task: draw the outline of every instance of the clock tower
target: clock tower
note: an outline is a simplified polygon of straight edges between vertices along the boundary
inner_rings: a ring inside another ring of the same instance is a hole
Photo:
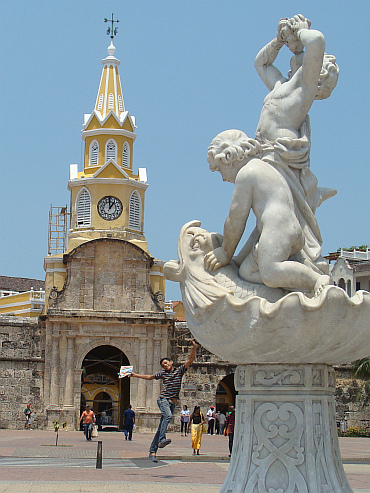
[[[148,187],[145,168],[140,168],[136,175],[133,169],[134,145],[136,137],[135,119],[125,107],[118,69],[120,62],[115,56],[115,49],[112,38],[107,57],[102,61],[103,68],[93,112],[85,115],[82,133],[84,148],[83,171],[78,172],[77,165],[70,165],[70,178],[67,186],[71,193],[71,222],[67,250],[71,250],[87,240],[108,237],[127,240],[147,251],[148,247],[144,235],[144,214],[145,192]]]
[[[134,169],[134,144],[137,137],[135,119],[125,107],[119,69],[120,62],[115,55],[116,49],[112,41],[117,29],[107,29],[111,35],[111,42],[108,48],[108,56],[102,60],[103,67],[93,112],[84,115],[82,138],[84,144],[82,172],[77,164],[70,164],[68,187],[70,194],[70,226],[65,251],[61,253],[50,254],[45,258],[46,282],[46,301],[52,289],[62,290],[66,278],[65,256],[84,243],[92,240],[107,239],[125,240],[138,247],[149,255],[148,246],[144,233],[144,217],[145,193],[148,187],[146,168]],[[152,293],[159,293],[161,300],[164,296],[165,284],[163,273],[163,262],[153,258],[150,276]]]

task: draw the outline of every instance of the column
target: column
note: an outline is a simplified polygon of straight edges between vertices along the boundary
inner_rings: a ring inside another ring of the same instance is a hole
[[[153,367],[153,330],[152,326],[147,328],[148,338],[146,348],[146,374],[150,375],[154,374]],[[154,381],[148,384],[146,388],[146,406],[148,410],[153,408],[153,386],[152,384]]]
[[[146,343],[147,339],[143,338],[139,338],[139,374],[146,374]],[[146,409],[146,380],[142,379],[138,379],[137,409]]]
[[[47,323],[46,327],[45,344],[45,362],[44,385],[44,403],[46,407],[50,404],[50,396],[51,374],[51,366],[47,362],[51,362],[52,345],[53,345],[52,341],[52,336],[50,332],[50,328]]]
[[[67,335],[67,343],[66,366],[66,376],[64,396],[64,406],[69,406],[73,407],[74,403],[74,398],[73,400],[74,394],[74,362],[75,340],[75,335]]]
[[[50,377],[50,405],[55,406],[59,406],[59,381],[60,363],[59,344],[60,334],[53,334],[52,337],[51,366]]]
[[[159,371],[159,362],[161,358],[161,340],[155,339],[153,342],[153,375]],[[161,383],[160,380],[153,380],[153,387],[152,400],[150,405],[152,409],[157,409],[157,400],[160,393],[161,387],[160,388]]]

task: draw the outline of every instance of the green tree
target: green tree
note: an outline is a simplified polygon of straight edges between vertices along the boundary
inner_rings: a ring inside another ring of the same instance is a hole
[[[60,426],[59,421],[55,421],[57,420],[53,421],[54,429],[54,430],[56,433],[56,446],[58,445],[59,431]],[[63,422],[61,426],[62,426],[63,430],[66,426],[66,422]]]
[[[356,400],[359,401],[364,394],[363,406],[368,405],[370,400],[370,355],[368,357],[358,360],[352,363],[352,370],[355,377],[364,380],[364,382],[359,391]]]

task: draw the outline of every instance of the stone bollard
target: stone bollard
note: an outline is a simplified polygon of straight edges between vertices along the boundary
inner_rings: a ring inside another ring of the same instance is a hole
[[[97,450],[96,468],[97,469],[102,469],[102,441],[98,441]]]

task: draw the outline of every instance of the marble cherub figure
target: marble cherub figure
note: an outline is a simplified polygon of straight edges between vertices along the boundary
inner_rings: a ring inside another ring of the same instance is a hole
[[[209,149],[208,160],[212,171],[220,171],[224,180],[236,183],[228,217],[225,223],[223,245],[205,256],[205,267],[211,272],[229,263],[243,234],[251,208],[257,218],[257,225],[244,247],[234,261],[240,266],[239,273],[242,278],[252,283],[262,283],[268,286],[319,293],[329,281],[327,264],[321,255],[321,235],[315,216],[315,210],[323,201],[335,194],[335,190],[317,187],[317,179],[309,168],[310,134],[308,112],[314,100],[328,97],[336,84],[339,71],[334,57],[325,54],[325,39],[319,31],[310,30],[310,22],[301,15],[279,21],[277,37],[265,46],[256,57],[255,66],[264,83],[271,91],[265,99],[257,129],[255,139],[250,139],[242,132],[234,130],[223,132],[214,139]],[[284,78],[273,63],[284,43],[293,53],[288,80]]]
[[[328,97],[336,84],[339,70],[333,56],[326,55],[324,37],[320,32],[310,29],[310,22],[301,15],[279,21],[277,36],[258,53],[255,64],[259,74],[269,89],[254,138],[238,130],[228,130],[216,136],[208,150],[208,159],[211,171],[219,171],[225,181],[234,183],[234,191],[223,235],[206,231],[199,220],[191,220],[181,228],[177,245],[178,259],[166,262],[163,269],[166,279],[179,283],[188,328],[201,345],[223,360],[236,365],[277,364],[279,368],[292,364],[336,364],[361,358],[370,353],[368,332],[370,316],[370,293],[358,290],[352,298],[340,287],[329,285],[328,265],[321,253],[321,237],[315,214],[316,208],[326,199],[335,194],[335,190],[320,188],[310,168],[310,130],[308,112],[314,100]],[[293,52],[289,77],[285,79],[273,64],[280,50],[285,44]],[[256,226],[246,242],[242,238],[249,215],[256,216]],[[251,389],[254,385],[242,369],[236,381],[242,388]],[[286,385],[293,383],[287,376]],[[240,476],[241,484],[248,484]]]

